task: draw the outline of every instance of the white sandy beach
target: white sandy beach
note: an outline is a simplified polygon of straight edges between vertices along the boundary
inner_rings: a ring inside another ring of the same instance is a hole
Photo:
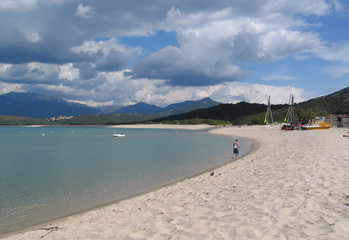
[[[236,161],[215,170],[213,176],[208,173],[129,199],[95,210],[70,217],[41,229],[26,232],[10,236],[5,239],[240,239],[349,239],[349,139],[342,136],[349,131],[345,128],[333,128],[326,130],[298,131],[281,131],[279,127],[252,126],[254,127],[229,127],[210,129],[212,133],[251,138],[258,142],[254,152]],[[167,128],[163,124],[155,127]],[[208,127],[200,125],[201,129]]]

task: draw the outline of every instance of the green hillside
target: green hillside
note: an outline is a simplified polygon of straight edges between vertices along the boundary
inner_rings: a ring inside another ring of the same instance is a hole
[[[199,109],[186,113],[159,118],[159,115],[125,114],[98,114],[74,117],[70,119],[66,119],[51,121],[45,119],[41,119],[0,115],[0,125],[45,125],[50,124],[73,125],[112,125],[117,124],[152,123],[192,124],[204,124],[221,125],[228,124],[239,125],[246,124],[251,125],[264,123],[264,118],[267,106],[263,104],[241,102],[236,104],[222,104],[206,109]],[[349,87],[328,95],[316,98],[303,102],[294,105],[295,113],[295,121],[299,121],[303,119],[312,119],[317,116],[327,116],[330,114],[349,114]],[[271,105],[274,122],[283,122],[289,105]]]
[[[246,124],[250,125],[257,124],[264,124],[264,119],[267,106],[263,104],[252,104],[244,102],[242,102],[235,104],[223,104],[206,109],[202,109],[183,114],[176,115],[172,115],[168,117],[160,118],[154,120],[151,122],[160,123],[191,124],[203,123],[214,124],[228,124],[239,125]],[[349,87],[329,95],[316,98],[294,105],[295,113],[295,121],[299,121],[303,119],[312,119],[318,116],[327,116],[331,114],[349,114]],[[288,109],[288,105],[271,105],[274,122],[283,122]]]
[[[10,116],[4,115],[0,115],[0,125],[44,125],[53,124],[46,119],[31,118],[27,117]]]
[[[74,117],[70,119],[59,120],[55,121],[56,124],[69,125],[113,125],[131,123],[135,123],[147,121],[156,117],[153,115],[131,114],[97,114],[95,115],[90,115],[80,116]]]
[[[235,125],[248,124],[263,124],[264,118],[264,114],[266,110],[266,105],[262,104],[252,104],[244,102],[241,102],[236,104],[223,104],[206,109],[201,109],[197,110],[187,113],[177,115],[173,115],[166,117],[153,120],[151,122],[160,123],[172,123],[183,124],[190,123],[194,124],[198,123],[217,124],[231,124]],[[276,109],[287,109],[287,105],[275,105],[271,108]]]

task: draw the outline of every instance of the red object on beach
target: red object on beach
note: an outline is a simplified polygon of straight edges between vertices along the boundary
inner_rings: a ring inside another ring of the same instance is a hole
[[[282,130],[294,130],[294,126],[289,124],[286,124],[282,126],[281,129]]]

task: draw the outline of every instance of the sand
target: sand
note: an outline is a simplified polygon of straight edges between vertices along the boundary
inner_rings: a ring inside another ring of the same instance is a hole
[[[236,161],[214,170],[213,177],[209,172],[148,193],[95,210],[70,217],[41,229],[25,232],[7,237],[7,239],[336,239],[349,239],[349,139],[343,136],[349,129],[333,128],[326,130],[296,131],[281,131],[279,127],[252,126],[254,127],[226,127],[209,130],[213,133],[252,138],[257,141],[256,148],[252,153]]]

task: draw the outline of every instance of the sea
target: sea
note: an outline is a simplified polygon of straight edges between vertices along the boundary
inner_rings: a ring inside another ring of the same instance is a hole
[[[48,222],[126,199],[205,172],[226,164],[232,161],[232,144],[235,138],[200,131],[171,129],[126,129],[106,127],[7,127],[0,127],[0,235]],[[242,155],[246,154],[253,149],[253,141],[248,139],[239,139]],[[113,137],[113,133],[124,133],[126,137]]]

